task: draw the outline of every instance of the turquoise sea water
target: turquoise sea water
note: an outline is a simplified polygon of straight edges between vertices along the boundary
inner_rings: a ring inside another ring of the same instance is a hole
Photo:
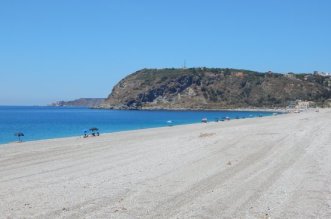
[[[0,106],[0,144],[17,141],[17,137],[13,134],[17,132],[23,132],[25,136],[23,138],[24,141],[47,139],[53,138],[75,136],[82,135],[84,130],[92,127],[96,127],[100,129],[100,134],[105,133],[128,130],[167,126],[170,119],[174,125],[197,123],[201,122],[201,118],[208,118],[208,121],[213,121],[218,118],[228,117],[232,119],[241,118],[250,118],[260,116],[269,116],[273,114],[269,112],[222,111],[128,111],[106,110],[94,110],[86,108],[32,107]]]

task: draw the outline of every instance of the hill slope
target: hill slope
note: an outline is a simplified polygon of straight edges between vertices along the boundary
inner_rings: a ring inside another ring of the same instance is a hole
[[[307,100],[321,103],[331,97],[330,82],[330,78],[317,75],[313,75],[303,74],[286,76],[281,74],[271,73],[261,73],[252,71],[235,69],[207,68],[173,69],[144,69],[136,72],[128,76],[122,80],[113,88],[112,92],[101,106],[102,108],[123,109],[211,109],[239,107],[282,107],[288,105],[289,101],[298,100]]]
[[[50,104],[50,106],[68,106],[85,107],[96,107],[103,103],[105,99],[103,98],[81,98],[79,99],[78,99],[70,101],[58,101],[54,103]]]

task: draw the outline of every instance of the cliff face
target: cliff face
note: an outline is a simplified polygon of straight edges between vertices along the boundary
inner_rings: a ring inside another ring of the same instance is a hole
[[[54,103],[50,104],[50,106],[67,106],[84,107],[96,107],[103,103],[105,99],[103,98],[81,98],[79,99],[78,99],[70,101],[58,101]]]
[[[322,102],[331,97],[329,78],[316,75],[311,75],[303,74],[286,76],[281,74],[269,73],[260,73],[252,71],[232,69],[189,68],[191,69],[144,69],[136,72],[128,76],[122,80],[113,88],[112,92],[101,106],[102,108],[121,109],[210,109],[241,107],[280,107],[287,106],[289,102],[297,99],[318,102]]]

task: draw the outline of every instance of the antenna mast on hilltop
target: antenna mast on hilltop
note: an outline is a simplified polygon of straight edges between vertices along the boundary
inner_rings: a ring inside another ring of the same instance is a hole
[[[183,69],[186,69],[186,60],[184,60]]]

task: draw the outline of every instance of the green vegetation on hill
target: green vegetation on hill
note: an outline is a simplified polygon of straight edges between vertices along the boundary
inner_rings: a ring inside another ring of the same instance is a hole
[[[286,75],[268,72],[264,73],[240,69],[218,68],[190,68],[184,69],[166,68],[164,69],[142,69],[128,76],[122,80],[114,87],[112,92],[101,106],[103,108],[126,109],[146,109],[150,108],[167,109],[214,109],[240,107],[282,107],[287,106],[290,101],[299,100],[304,100],[316,102],[318,104],[322,104],[331,97],[331,78],[318,75],[304,74],[290,74]]]

